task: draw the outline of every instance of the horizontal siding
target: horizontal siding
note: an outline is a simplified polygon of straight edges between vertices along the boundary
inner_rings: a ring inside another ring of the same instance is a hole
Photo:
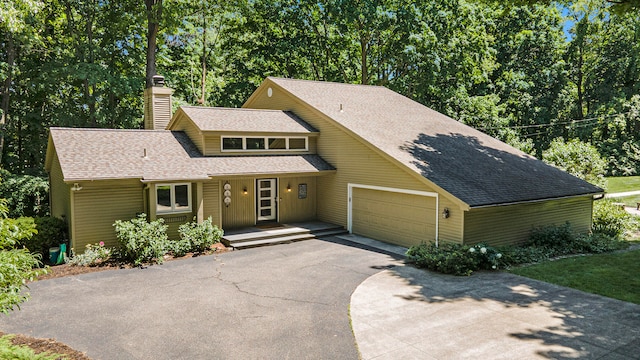
[[[568,199],[554,200],[542,202],[476,209],[471,209],[465,216],[464,243],[473,244],[484,242],[494,246],[523,243],[527,241],[532,229],[536,227],[552,225],[562,225],[568,221],[571,225],[573,230],[582,233],[588,232],[591,226],[592,212],[592,201],[591,196]]]
[[[280,196],[279,207],[279,221],[283,223],[300,222],[314,220],[316,217],[316,177],[293,177],[291,178],[279,178],[279,192]],[[307,184],[307,196],[303,199],[299,199],[298,194],[298,184]],[[291,190],[289,193],[286,186],[290,186]]]
[[[64,182],[63,175],[57,154],[54,152],[51,170],[49,175],[50,181],[50,212],[53,217],[69,219],[70,215],[70,186]]]
[[[191,140],[200,152],[204,154],[206,150],[204,147],[203,137],[196,126],[192,121],[188,120],[181,111],[179,116],[180,116],[172,127],[173,130],[178,131],[184,131]]]
[[[320,132],[317,142],[317,153],[337,169],[335,174],[319,177],[317,185],[318,196],[317,214],[319,219],[325,221],[341,225],[347,227],[347,193],[348,183],[353,183],[396,188],[422,191],[437,192],[415,176],[349,135],[314,110],[295,100],[274,87],[272,97],[268,98],[264,92],[253,98],[250,107],[272,109],[287,110],[293,112]],[[450,207],[453,216],[440,224],[440,236],[448,241],[457,242],[462,242],[462,215],[459,210],[459,206],[442,196],[440,198],[441,208],[445,206]]]
[[[98,181],[79,184],[83,187],[80,191],[72,192],[74,208],[74,236],[71,246],[79,253],[83,252],[86,245],[104,241],[107,246],[117,246],[117,241],[113,224],[116,220],[128,220],[133,218],[144,209],[143,202],[143,186],[138,180],[132,181]]]

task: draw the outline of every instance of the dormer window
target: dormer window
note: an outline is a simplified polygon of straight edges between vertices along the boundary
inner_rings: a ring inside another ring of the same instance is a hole
[[[302,151],[308,151],[308,137],[258,137],[250,136],[238,137],[222,137],[221,147],[223,152],[228,151],[285,151],[289,150]]]

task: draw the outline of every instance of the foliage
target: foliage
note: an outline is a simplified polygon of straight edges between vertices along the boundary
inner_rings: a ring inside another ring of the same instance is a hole
[[[180,236],[180,240],[175,242],[174,249],[175,256],[182,256],[188,252],[194,252],[198,253],[203,252],[208,249],[214,244],[219,242],[224,232],[216,226],[212,224],[212,218],[210,217],[201,223],[193,222],[180,225],[178,231]]]
[[[26,280],[33,280],[39,275],[46,272],[46,270],[37,268],[41,265],[40,256],[31,254],[27,249],[17,247],[19,243],[29,239],[36,232],[34,223],[32,218],[10,219],[0,216],[0,312],[7,313],[12,310],[21,303],[28,299],[28,294],[22,292]]]
[[[36,354],[33,349],[26,345],[14,345],[11,341],[13,335],[5,335],[0,338],[0,359],[25,360],[63,360],[68,358],[65,355],[57,354],[47,351]]]
[[[549,148],[543,152],[542,159],[548,163],[571,174],[598,186],[605,187],[605,172],[606,162],[600,155],[595,147],[576,139],[566,142],[560,138],[553,140]]]
[[[571,227],[568,223],[561,226],[549,226],[537,228],[532,231],[529,241],[523,245],[504,246],[499,248],[495,248],[482,243],[471,246],[466,245],[446,243],[436,247],[435,243],[424,243],[410,248],[407,253],[408,259],[416,264],[416,266],[447,274],[460,275],[470,275],[473,271],[482,270],[495,270],[523,264],[536,263],[560,256],[572,254],[603,253],[626,248],[629,244],[617,238],[599,233],[584,235],[577,235],[571,231]]]
[[[117,220],[114,224],[117,238],[121,247],[120,252],[125,261],[131,261],[136,265],[154,262],[159,263],[163,263],[163,257],[170,247],[166,231],[168,226],[164,224],[164,219],[158,219],[148,223],[146,214],[140,214],[139,216],[127,221]]]
[[[76,254],[67,262],[70,264],[76,266],[96,266],[106,262],[110,260],[113,254],[113,250],[109,248],[106,248],[104,242],[100,242],[95,244],[87,244],[84,253],[80,254]]]
[[[416,266],[447,274],[462,276],[468,276],[474,271],[483,269],[486,270],[498,269],[502,264],[502,254],[495,249],[485,244],[479,244],[470,247],[466,245],[447,243],[436,246],[435,243],[423,243],[418,246],[414,246],[409,249],[407,253],[408,259],[416,264]]]
[[[37,233],[27,240],[22,242],[22,244],[31,251],[40,254],[43,258],[47,256],[50,247],[58,246],[66,241],[67,227],[66,222],[58,218],[52,217],[37,217],[32,220],[34,220]]]
[[[13,175],[5,170],[0,169],[0,174],[3,180],[0,184],[0,198],[6,198],[9,209],[7,216],[13,218],[17,218],[23,216],[44,216],[48,215],[49,209],[48,202],[49,185],[47,179],[42,177],[29,175]]]
[[[630,275],[640,273],[640,250],[634,250],[623,253],[593,255],[589,256],[577,256],[513,269],[509,270],[516,274],[563,286],[575,288],[580,290],[634,303],[640,304],[640,277]]]
[[[594,203],[593,212],[592,232],[599,233],[613,237],[621,237],[625,232],[627,230],[631,229],[635,223],[633,216],[612,201],[607,199],[602,199]]]

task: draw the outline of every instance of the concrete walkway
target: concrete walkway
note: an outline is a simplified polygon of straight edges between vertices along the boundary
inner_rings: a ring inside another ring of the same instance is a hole
[[[352,325],[362,359],[557,359],[561,358],[582,359],[638,359],[640,352],[640,306],[545,283],[505,273],[495,272],[476,273],[470,277],[458,277],[434,273],[407,266],[399,266],[371,276],[358,287],[351,297],[351,313]]]
[[[617,198],[631,196],[640,195],[640,190],[635,190],[637,191],[633,191],[614,193],[609,193],[605,194],[605,198]]]

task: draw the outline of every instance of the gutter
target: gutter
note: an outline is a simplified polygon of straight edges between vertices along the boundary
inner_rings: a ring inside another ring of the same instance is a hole
[[[591,195],[593,196],[593,200],[599,200],[604,198],[604,191],[599,193],[590,193],[575,195],[559,197],[530,200],[520,201],[505,203],[491,204],[475,206],[470,206],[470,209],[479,209],[493,207],[505,206],[521,204],[537,203],[542,202],[553,200],[559,200],[575,198],[579,197],[583,197]]]

